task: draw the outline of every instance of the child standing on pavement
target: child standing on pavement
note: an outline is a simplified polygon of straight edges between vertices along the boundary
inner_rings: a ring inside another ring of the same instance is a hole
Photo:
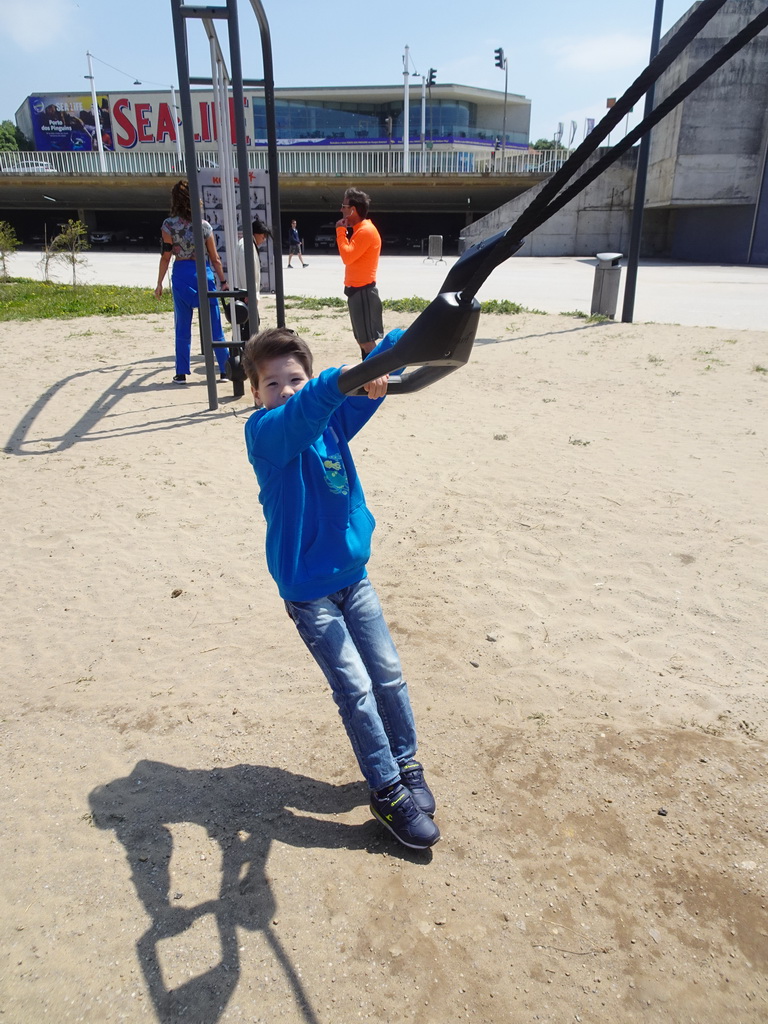
[[[245,430],[248,457],[256,472],[267,529],[266,544],[268,568],[302,639],[327,678],[358,763],[370,789],[372,814],[404,845],[423,850],[437,842],[441,834],[432,820],[435,804],[420,763],[414,760],[417,745],[413,713],[399,658],[366,570],[374,521],[366,504],[348,443],[378,409],[386,392],[386,376],[364,385],[368,397],[347,397],[338,389],[342,368],[328,369],[313,377],[311,351],[304,340],[284,327],[256,334],[245,346],[244,364],[255,399],[262,405],[248,419]],[[374,351],[392,347],[402,331],[392,331]]]

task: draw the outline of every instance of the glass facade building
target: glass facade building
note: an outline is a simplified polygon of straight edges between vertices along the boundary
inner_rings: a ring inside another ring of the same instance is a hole
[[[390,139],[390,120],[392,141],[402,141],[404,130],[404,105],[402,94],[396,100],[397,89],[392,87],[387,98],[376,96],[365,99],[366,89],[333,91],[347,93],[347,97],[325,98],[329,90],[317,90],[323,97],[312,97],[313,90],[289,90],[293,93],[305,92],[303,97],[285,98],[280,95],[284,90],[276,89],[276,122],[278,139],[282,141],[343,143],[367,141],[385,143]],[[425,137],[435,142],[486,142],[501,139],[503,119],[503,95],[476,89],[493,97],[492,103],[454,96],[427,95],[425,103]],[[515,95],[507,107],[507,146],[527,146],[530,102]],[[250,124],[256,144],[266,140],[266,117],[263,99],[253,95],[251,102]],[[421,136],[422,106],[420,91],[414,88],[409,104],[409,138],[417,141]],[[464,87],[450,86],[451,91],[462,91]],[[371,92],[385,92],[380,88],[372,88]]]

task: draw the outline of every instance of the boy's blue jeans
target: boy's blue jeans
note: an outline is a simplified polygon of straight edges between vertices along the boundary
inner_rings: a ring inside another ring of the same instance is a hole
[[[400,779],[400,764],[413,758],[416,748],[415,726],[406,683],[403,677],[399,658],[384,618],[378,596],[366,577],[360,582],[325,597],[309,602],[285,602],[289,614],[296,625],[298,632],[330,683],[335,701],[363,775],[371,790],[379,790]]]
[[[177,374],[190,374],[191,341],[193,309],[199,308],[199,299],[196,272],[196,264],[194,260],[174,260],[171,278],[175,324],[175,365]],[[225,340],[217,298],[209,300],[212,326],[212,338],[214,342],[221,342]],[[220,372],[224,374],[228,355],[228,348],[216,347],[214,351]],[[216,290],[216,283],[212,268],[207,265],[206,270],[208,290]]]

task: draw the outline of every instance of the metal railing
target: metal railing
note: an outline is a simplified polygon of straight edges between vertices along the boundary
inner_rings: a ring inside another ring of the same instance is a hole
[[[174,151],[162,152],[121,150],[104,152],[106,171],[101,170],[98,153],[81,151],[0,152],[0,174],[37,175],[63,174],[74,176],[180,175],[184,175],[184,159]],[[405,174],[403,150],[395,147],[345,148],[294,146],[278,150],[278,168],[280,176],[380,177]],[[532,174],[547,175],[558,169],[569,155],[566,149],[519,152],[507,151],[503,161],[499,153],[495,159],[486,150],[412,149],[410,153],[410,175]],[[248,151],[249,170],[268,169],[268,155],[265,147]],[[197,169],[218,167],[218,153],[205,151],[196,153]],[[235,167],[234,151],[231,159]]]

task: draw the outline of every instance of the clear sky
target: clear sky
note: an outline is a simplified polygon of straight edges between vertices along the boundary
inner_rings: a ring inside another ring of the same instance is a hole
[[[508,59],[509,91],[531,99],[531,140],[552,137],[563,121],[567,143],[572,120],[577,124],[575,143],[582,141],[585,118],[603,118],[607,98],[621,95],[647,63],[656,0],[451,0],[394,0],[369,4],[335,0],[261,0],[271,31],[276,86],[310,86],[402,84],[404,46],[409,45],[413,71],[437,70],[437,81],[504,90],[504,72],[494,66],[494,48],[502,46]],[[94,54],[94,77],[98,92],[130,89],[136,77],[148,87],[178,85],[169,0],[0,0],[0,31],[4,40],[0,85],[0,120],[11,119],[28,94],[88,90],[86,50]],[[244,77],[259,78],[262,74],[260,37],[250,0],[238,0]],[[207,42],[201,23],[193,22],[189,29],[192,75],[211,76]],[[692,6],[692,0],[663,0],[662,35]],[[642,117],[638,107],[629,119],[629,128]],[[223,22],[218,33],[227,46]]]

